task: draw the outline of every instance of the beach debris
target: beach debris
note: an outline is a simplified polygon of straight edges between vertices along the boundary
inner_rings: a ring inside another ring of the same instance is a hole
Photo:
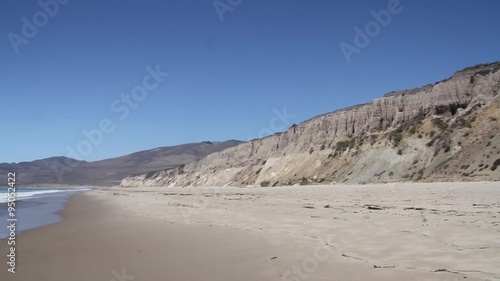
[[[115,192],[112,194],[115,196],[119,195],[124,196],[129,196],[129,194]]]
[[[277,256],[275,256],[270,259],[272,260],[277,259]]]
[[[493,206],[489,204],[488,204],[472,204],[473,207],[482,208],[489,208]]]
[[[386,208],[378,205],[365,205],[366,208],[370,210],[383,210]]]
[[[168,196],[191,196],[194,194],[184,193],[163,193],[163,195]]]
[[[325,205],[324,208],[330,208],[330,205]]]
[[[404,208],[404,210],[416,210],[421,211],[425,210],[425,208],[419,207],[406,207],[408,208]]]
[[[303,208],[312,209],[314,209],[314,206],[309,205],[305,205],[304,207],[303,205]]]
[[[460,272],[452,271],[448,270],[444,268],[440,269],[434,270],[434,272],[444,272],[456,274],[461,274]]]
[[[340,256],[347,258],[358,260],[362,261],[366,263],[367,261],[361,258],[348,255],[344,253]]]
[[[395,268],[395,266],[382,266],[374,265],[374,268],[380,269],[381,268]]]

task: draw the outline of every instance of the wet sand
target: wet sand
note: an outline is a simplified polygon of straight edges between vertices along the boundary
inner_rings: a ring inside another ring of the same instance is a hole
[[[183,225],[175,224],[159,219],[127,215],[125,210],[117,209],[87,194],[79,194],[72,197],[65,210],[61,212],[63,222],[24,232],[17,237],[17,266],[15,274],[9,273],[6,265],[7,245],[3,239],[0,246],[2,269],[0,273],[0,280],[18,280],[22,281],[39,280],[63,281],[72,280],[114,280],[118,281],[131,280],[223,280],[227,278],[234,280],[266,280],[266,270],[269,268],[265,241],[242,232],[221,227],[213,227],[201,225]]]

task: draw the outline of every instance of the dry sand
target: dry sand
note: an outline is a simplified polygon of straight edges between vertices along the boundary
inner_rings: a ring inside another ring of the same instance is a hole
[[[383,185],[252,188],[159,188],[98,190],[74,196],[63,213],[64,222],[23,233],[18,238],[18,272],[14,275],[0,270],[0,280],[116,280],[318,280],[500,280],[500,183],[485,183],[387,184]],[[0,243],[1,261],[5,265],[6,245],[4,240]]]

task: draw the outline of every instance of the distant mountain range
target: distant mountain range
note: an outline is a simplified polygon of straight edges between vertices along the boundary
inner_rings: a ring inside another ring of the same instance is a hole
[[[210,154],[241,143],[241,141],[231,140],[223,142],[209,142],[193,143],[167,147],[161,147],[149,150],[142,151],[119,157],[91,162],[82,161],[64,157],[53,157],[29,162],[11,163],[0,163],[0,183],[7,183],[7,173],[11,172],[15,172],[18,186],[27,185],[34,185],[38,186],[51,185],[118,185],[122,179],[128,176],[141,173],[174,168],[200,159]]]

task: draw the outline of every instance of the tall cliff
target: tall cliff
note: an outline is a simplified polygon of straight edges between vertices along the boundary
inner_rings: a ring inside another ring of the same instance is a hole
[[[283,132],[261,139],[257,139],[211,154],[196,162],[173,169],[131,176],[122,180],[121,185],[126,187],[139,186],[239,186],[256,185],[267,186],[317,183],[355,183],[409,181],[500,180],[500,174],[500,115],[500,62],[466,68],[457,72],[450,78],[433,84],[410,90],[392,92],[369,103],[339,110],[312,118]]]

